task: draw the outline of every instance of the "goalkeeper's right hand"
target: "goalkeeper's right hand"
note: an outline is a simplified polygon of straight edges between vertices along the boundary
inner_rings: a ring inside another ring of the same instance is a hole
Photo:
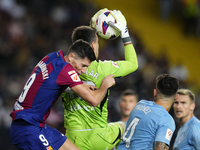
[[[105,8],[100,10],[91,18],[90,22],[90,26],[94,28],[95,28],[96,20],[99,15],[103,12],[109,11],[107,10],[109,9]]]
[[[109,21],[108,24],[109,25],[115,29],[119,32],[120,32],[120,35],[122,39],[124,44],[126,43],[130,43],[131,41],[128,30],[127,25],[126,19],[125,18],[119,9],[117,12],[117,10],[113,10],[112,12],[111,10],[111,13],[115,18],[117,22],[118,23],[111,22],[113,21]]]

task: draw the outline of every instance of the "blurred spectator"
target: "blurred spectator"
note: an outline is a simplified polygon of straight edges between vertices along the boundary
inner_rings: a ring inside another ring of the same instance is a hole
[[[185,84],[185,82],[187,79],[189,75],[189,73],[188,69],[183,63],[179,62],[176,64],[172,65],[169,69],[169,74],[170,74],[177,77],[182,84]]]
[[[191,34],[197,35],[199,15],[200,15],[199,4],[199,0],[180,0],[181,2],[182,10],[182,14],[184,26],[184,33],[187,37],[190,33]]]
[[[11,97],[5,101],[5,105],[3,106],[4,107],[0,106],[0,150],[17,150],[15,146],[12,143],[10,136],[10,127],[12,119],[9,115],[13,108],[13,105],[15,101],[13,98],[14,97]]]
[[[168,21],[169,18],[172,10],[173,4],[174,1],[172,0],[160,0],[160,15],[162,20],[164,21]]]

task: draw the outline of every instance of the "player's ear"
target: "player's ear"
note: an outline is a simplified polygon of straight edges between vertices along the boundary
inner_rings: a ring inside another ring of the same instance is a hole
[[[156,89],[154,89],[154,97],[156,97],[157,93]]]
[[[192,103],[190,109],[192,111],[194,111],[195,107],[195,103]]]
[[[94,40],[91,44],[91,46],[94,52],[95,48],[95,43]]]
[[[71,52],[70,54],[69,52],[68,58],[71,63],[72,59],[74,59],[75,55]]]
[[[175,99],[174,100],[178,99],[179,95],[180,94],[176,94]]]

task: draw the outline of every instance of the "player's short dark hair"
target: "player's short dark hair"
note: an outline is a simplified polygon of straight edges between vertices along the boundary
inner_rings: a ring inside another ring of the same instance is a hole
[[[95,60],[96,60],[95,54],[94,51],[88,42],[84,41],[80,39],[76,41],[70,46],[70,47],[67,52],[67,54],[68,56],[70,52],[78,54],[76,56],[83,59],[86,58],[88,58],[91,62]]]
[[[166,96],[172,96],[176,94],[179,86],[179,82],[177,78],[168,74],[161,74],[163,75],[159,75],[156,79],[156,87],[160,92],[161,93]]]
[[[138,96],[137,92],[131,89],[127,89],[123,91],[121,95],[121,97],[125,96],[132,95],[136,96],[138,102]]]
[[[72,42],[74,42],[79,39],[81,39],[88,42],[90,44],[92,44],[92,42],[96,42],[97,37],[96,33],[96,29],[93,28],[89,26],[86,26],[82,25],[84,26],[80,26],[76,28],[75,28],[72,34]]]

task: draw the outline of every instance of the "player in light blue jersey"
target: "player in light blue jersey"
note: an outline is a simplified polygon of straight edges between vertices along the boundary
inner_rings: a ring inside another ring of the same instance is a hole
[[[117,148],[117,150],[164,150],[168,150],[170,141],[173,133],[175,129],[175,124],[173,119],[168,112],[173,104],[174,100],[178,98],[178,94],[176,94],[178,89],[179,83],[176,77],[166,74],[161,74],[156,79],[156,89],[154,89],[154,102],[152,101],[142,100],[138,102],[138,103],[131,112],[127,124],[126,129],[123,135],[122,142]]]
[[[179,130],[173,146],[173,150],[200,150],[200,120],[199,120],[195,117],[193,112],[195,108],[195,95],[190,90],[186,89],[179,89],[177,93],[179,94],[179,98],[175,100],[173,107],[176,118],[178,118],[180,122],[181,127]]]
[[[126,125],[130,114],[133,108],[137,105],[138,101],[138,96],[137,92],[131,89],[127,89],[123,91],[121,95],[121,102],[120,100],[119,105],[121,112],[121,120],[119,120],[125,123],[125,125]],[[117,144],[116,146],[111,150],[116,150]],[[123,143],[121,142],[118,144],[120,145]]]

